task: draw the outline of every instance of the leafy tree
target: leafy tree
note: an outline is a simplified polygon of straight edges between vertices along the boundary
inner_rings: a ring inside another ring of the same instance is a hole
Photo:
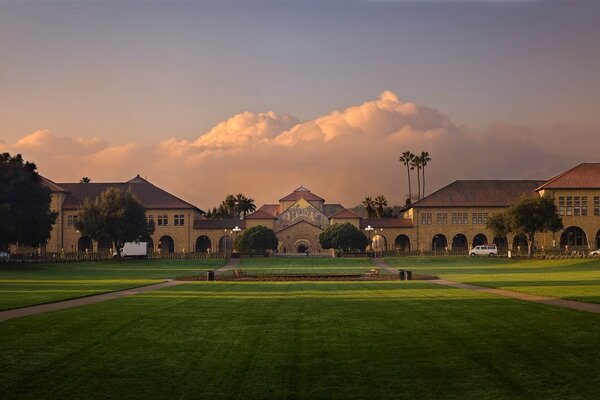
[[[13,157],[8,153],[2,153],[0,157],[0,250],[7,250],[9,243],[19,243],[24,245],[35,246],[45,243],[49,239],[52,226],[56,219],[57,214],[50,211],[51,191],[43,185],[35,164],[24,161],[20,153]]]
[[[79,183],[90,183],[91,181],[92,180],[88,177],[86,176],[82,178],[81,178]]]
[[[429,153],[425,151],[423,151],[419,157],[422,171],[422,197],[425,197],[425,167],[429,164],[427,163],[432,160],[429,156]]]
[[[360,230],[350,223],[346,222],[341,224],[339,223],[331,225],[322,232],[319,237],[320,244],[323,249],[335,249],[348,251],[353,250],[364,250],[368,243],[368,239]]]
[[[563,228],[562,220],[558,213],[553,197],[546,195],[541,197],[529,197],[525,196],[505,210],[503,213],[496,214],[488,220],[487,227],[493,231],[496,236],[501,236],[507,233],[521,234],[525,236],[528,242],[528,256],[532,258],[536,234],[549,231],[555,232]]]
[[[408,180],[409,192],[409,197],[407,203],[409,205],[412,201],[411,181],[410,177],[411,163],[415,156],[414,154],[409,151],[404,151],[400,157],[399,159],[407,169]]]
[[[383,217],[384,213],[384,207],[388,206],[387,200],[384,195],[380,195],[375,198],[374,202],[373,202],[376,208],[375,210],[377,218],[380,219]]]
[[[235,248],[239,251],[245,252],[252,251],[259,251],[276,250],[278,246],[278,240],[273,230],[261,225],[259,225],[247,229],[238,236],[235,241]]]
[[[154,232],[154,225],[147,222],[144,208],[135,198],[131,192],[114,188],[110,188],[105,191],[94,201],[85,201],[82,208],[79,212],[79,216],[75,226],[82,234],[89,236],[95,240],[111,240],[116,248],[120,248],[125,242],[136,241],[149,236]]]
[[[256,210],[256,206],[254,203],[254,199],[247,197],[241,193],[236,195],[236,211],[238,215],[242,215],[244,219],[247,214]]]
[[[369,195],[363,200],[362,204],[365,208],[365,213],[367,218],[374,218],[375,216],[374,204],[372,199]]]

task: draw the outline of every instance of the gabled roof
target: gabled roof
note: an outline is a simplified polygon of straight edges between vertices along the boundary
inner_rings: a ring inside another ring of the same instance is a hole
[[[284,197],[279,200],[282,201],[296,201],[303,198],[308,201],[325,201],[322,198],[314,194],[308,189],[303,186],[296,189],[291,193]]]
[[[280,212],[281,207],[280,204],[265,204],[257,210],[261,210],[265,212],[274,216],[277,216]]]
[[[50,189],[53,193],[66,192],[66,190],[65,190],[59,186],[54,182],[43,176],[39,175],[42,185],[43,185]]]
[[[430,207],[506,207],[512,204],[524,195],[531,196],[537,196],[535,191],[537,187],[544,183],[544,181],[536,180],[457,180],[407,207],[407,208]]]
[[[245,220],[235,219],[207,219],[204,218],[200,219],[196,219],[194,222],[194,229],[232,229],[237,226],[242,229],[246,228],[246,224]]]
[[[357,219],[361,218],[360,216],[346,209],[344,209],[337,212],[330,216],[328,217],[331,219]]]
[[[412,220],[404,218],[383,218],[381,219],[361,219],[360,224],[360,228],[363,229],[370,225],[374,228],[409,228],[413,227]]]
[[[322,231],[323,229],[323,228],[308,221],[303,219],[301,219],[297,221],[288,226],[286,226],[276,231],[276,233],[283,231],[292,227],[299,224],[304,223],[314,227]]]
[[[328,218],[332,215],[340,211],[346,209],[340,204],[324,204],[323,207],[323,214],[325,214]]]
[[[199,212],[203,212],[199,208],[165,191],[142,178],[139,175],[128,181],[123,183],[61,183],[55,184],[68,193],[62,205],[63,209],[76,209],[80,208],[86,199],[92,201],[96,199],[101,193],[110,188],[114,188],[124,190],[130,190],[142,205],[147,209],[193,209]]]
[[[536,189],[538,191],[548,189],[596,189],[600,188],[600,163],[582,163],[554,177],[543,184]]]
[[[246,216],[245,218],[248,219],[276,219],[278,218],[273,215],[268,213],[260,209],[253,213]]]

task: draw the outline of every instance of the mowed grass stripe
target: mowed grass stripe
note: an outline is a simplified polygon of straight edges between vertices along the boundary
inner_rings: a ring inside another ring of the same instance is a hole
[[[459,289],[431,287],[427,284],[399,282],[389,283],[285,283],[262,284],[200,283],[162,290],[180,297],[135,296],[114,301],[8,321],[0,325],[0,339],[4,345],[0,357],[0,397],[17,399],[56,398],[117,399],[201,398],[381,399],[411,398],[428,399],[588,399],[600,397],[599,359],[600,337],[597,328],[600,316],[512,300]],[[296,293],[304,291],[311,293],[340,291],[353,296],[354,300],[323,296],[260,298],[233,297],[224,301],[218,292],[239,294]],[[214,294],[213,298],[186,297],[189,293]],[[391,297],[394,301],[384,301],[378,297]]]

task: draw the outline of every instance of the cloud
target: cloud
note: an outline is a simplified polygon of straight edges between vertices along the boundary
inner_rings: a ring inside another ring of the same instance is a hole
[[[597,161],[599,157],[591,153],[583,160],[580,153],[563,153],[560,145],[548,144],[546,138],[568,140],[555,129],[550,136],[543,130],[506,123],[498,123],[479,130],[457,125],[436,109],[400,100],[396,94],[385,90],[378,98],[303,122],[292,116],[268,112],[263,113],[243,112],[235,115],[192,140],[170,138],[155,144],[127,144],[112,146],[100,139],[76,139],[58,136],[48,131],[39,131],[22,138],[14,144],[0,145],[0,149],[22,152],[26,158],[37,162],[41,173],[54,180],[76,181],[85,174],[95,180],[125,180],[139,173],[165,189],[205,209],[219,203],[226,194],[241,192],[257,200],[257,205],[267,202],[274,202],[300,185],[304,185],[330,202],[339,202],[349,207],[359,204],[366,195],[385,195],[391,204],[403,204],[406,192],[406,171],[398,161],[399,154],[407,149],[417,153],[424,150],[429,152],[432,160],[426,170],[426,187],[428,193],[456,179],[545,179],[581,161]],[[597,148],[598,142],[594,143],[587,143],[586,147]]]

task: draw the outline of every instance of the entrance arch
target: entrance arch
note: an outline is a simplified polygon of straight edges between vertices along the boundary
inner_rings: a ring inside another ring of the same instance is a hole
[[[304,253],[308,250],[308,246],[305,244],[300,244],[297,248],[297,253]]]
[[[458,234],[454,236],[452,243],[452,250],[462,251],[466,251],[468,248],[468,242],[466,236],[463,234]]]
[[[148,254],[152,254],[154,250],[154,243],[152,238],[148,237],[143,241],[146,241],[147,243],[147,250]]]
[[[99,252],[106,252],[110,250],[112,250],[112,240],[108,239],[101,239],[98,241],[97,250]]]
[[[433,237],[432,242],[431,251],[445,251],[447,247],[448,243],[446,238],[445,235],[441,234],[437,234]]]
[[[523,251],[528,249],[528,242],[526,238],[523,234],[518,234],[514,237],[513,242],[513,247],[512,245],[513,250],[519,250]]]
[[[387,250],[387,240],[384,235],[376,234],[372,239],[371,247],[373,251],[380,252]]]
[[[508,248],[508,244],[507,237],[505,236],[496,236],[495,238],[494,236],[493,242],[498,248],[499,249],[506,249]]]
[[[600,229],[596,234],[596,248],[600,248]]]
[[[396,251],[404,252],[412,250],[411,249],[409,236],[402,234],[397,236],[395,240],[394,245]]]
[[[87,236],[81,236],[78,241],[77,248],[78,252],[85,252],[92,251],[93,249],[93,244],[91,238]]]
[[[473,247],[477,246],[484,245],[488,244],[488,240],[485,234],[480,234],[482,233],[475,235],[472,243]]]
[[[159,251],[161,254],[174,253],[174,242],[171,236],[165,235],[160,238],[159,243]]]
[[[218,246],[218,252],[221,253],[231,253],[233,249],[233,241],[231,237],[232,236],[225,235],[220,238]]]
[[[576,226],[571,226],[563,231],[561,235],[560,242],[560,246],[564,247],[568,245],[569,247],[573,246],[576,247],[587,246],[588,243],[587,238],[585,233],[580,227]]]
[[[211,240],[207,236],[203,235],[197,238],[195,246],[195,252],[200,253],[207,253],[211,247]]]

